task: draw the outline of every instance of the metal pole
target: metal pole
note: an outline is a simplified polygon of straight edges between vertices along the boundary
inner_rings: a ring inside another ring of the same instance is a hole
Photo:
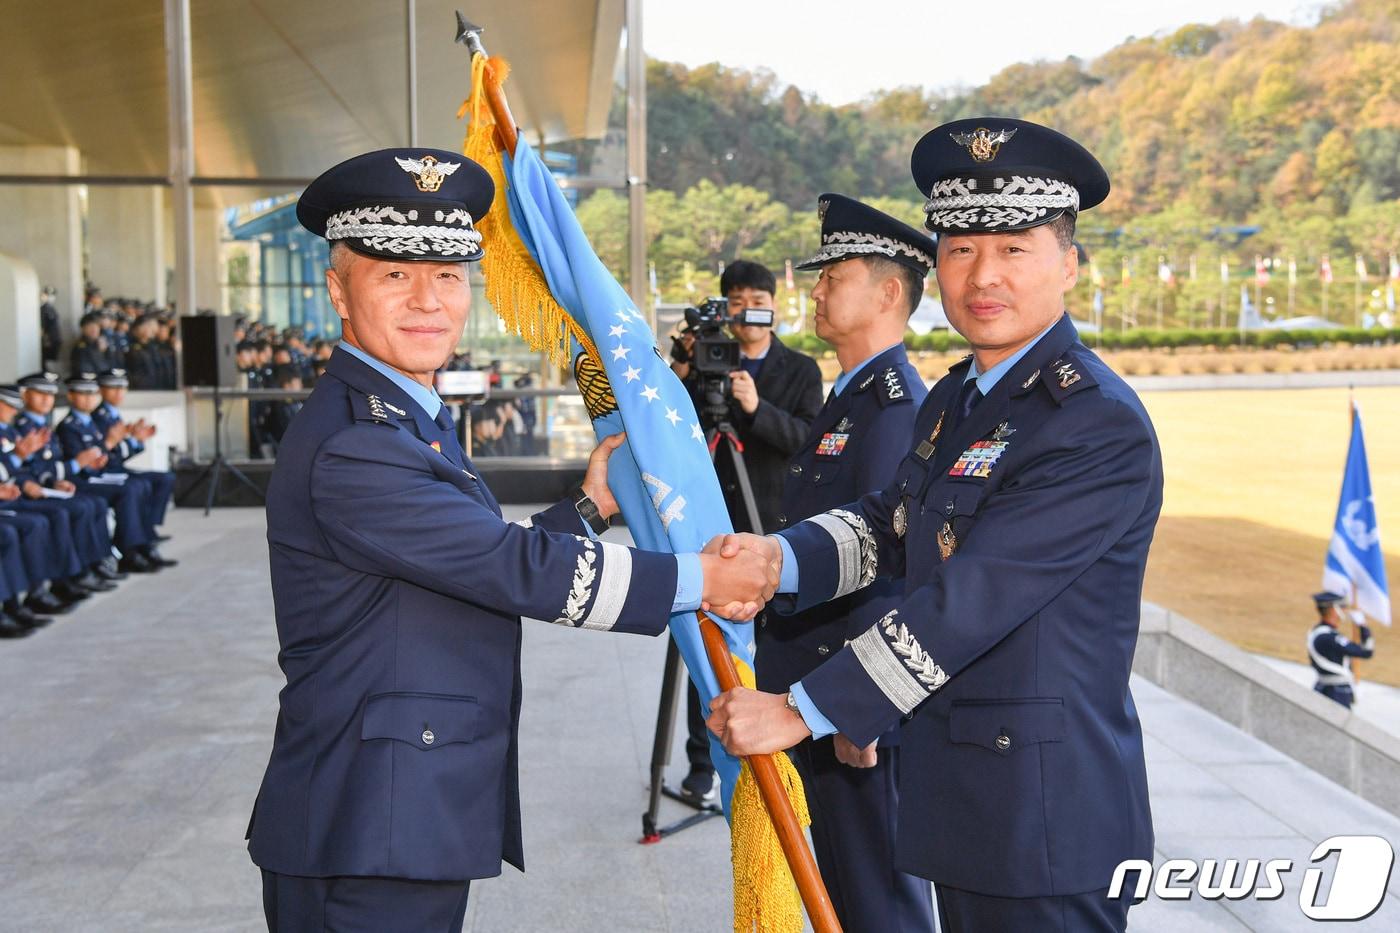
[[[167,68],[168,134],[169,155],[168,174],[172,195],[175,264],[173,296],[179,315],[195,314],[195,273],[194,211],[191,180],[194,174],[194,147],[192,105],[190,22],[189,0],[165,0],[165,36]]]
[[[418,144],[417,66],[416,21],[416,0],[405,0],[406,30],[407,100],[408,124],[408,146],[415,148]]]
[[[648,299],[647,250],[645,201],[647,187],[646,61],[642,38],[642,14],[643,0],[626,0],[625,9],[627,40],[627,177],[629,208],[629,291],[636,305],[646,316],[654,332],[656,324],[654,307]]]

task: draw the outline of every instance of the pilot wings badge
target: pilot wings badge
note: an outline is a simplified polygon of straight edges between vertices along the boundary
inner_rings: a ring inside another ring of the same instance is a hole
[[[438,191],[446,177],[452,174],[459,168],[461,163],[451,162],[439,162],[434,156],[426,155],[419,159],[408,159],[395,157],[395,160],[404,171],[414,176],[415,183],[419,191],[432,193]]]
[[[1000,145],[1009,141],[1017,133],[1017,128],[1004,129],[994,132],[984,127],[980,127],[971,133],[949,133],[955,143],[968,149],[973,159],[978,162],[991,162],[998,153]]]

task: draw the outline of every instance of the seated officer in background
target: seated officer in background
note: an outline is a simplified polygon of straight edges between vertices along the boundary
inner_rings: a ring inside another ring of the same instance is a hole
[[[1315,691],[1350,709],[1355,699],[1355,676],[1351,668],[1351,659],[1370,659],[1374,653],[1374,638],[1369,627],[1365,625],[1358,613],[1356,624],[1359,643],[1352,641],[1339,631],[1345,596],[1325,590],[1312,596],[1320,618],[1307,635],[1307,649],[1309,660],[1316,674]]]
[[[14,528],[0,523],[0,599],[7,607],[25,589],[25,576],[21,560],[19,534]],[[0,610],[0,639],[13,639],[25,637],[31,634],[37,626],[28,626],[11,617],[7,610]]]
[[[81,335],[70,350],[70,366],[69,373],[74,375],[85,372],[98,372],[111,366],[115,357],[103,332],[104,317],[100,312],[94,311],[83,315],[80,321]]]
[[[943,933],[1082,933],[1126,930],[1129,899],[1106,897],[1116,866],[1126,859],[1152,859],[1154,847],[1142,734],[1129,682],[1139,625],[1142,580],[1162,497],[1162,461],[1151,421],[1133,390],[1080,341],[1063,301],[1079,275],[1073,236],[1077,211],[1102,203],[1109,190],[1108,176],[1090,152],[1058,132],[1024,121],[987,116],[944,124],[921,139],[911,159],[916,182],[926,197],[927,228],[938,234],[937,278],[946,314],[974,352],[934,386],[917,416],[909,450],[886,488],[767,538],[733,536],[716,551],[751,546],[780,564],[784,579],[776,609],[802,609],[864,589],[880,577],[903,578],[903,601],[783,695],[738,689],[716,699],[709,724],[732,753],[745,755],[787,748],[807,736],[840,733],[862,748],[902,719],[897,867],[935,882]]]
[[[52,621],[49,617],[38,614],[26,604],[28,600],[21,597],[41,591],[56,574],[59,561],[49,520],[41,514],[8,509],[6,504],[21,495],[15,482],[0,483],[0,533],[14,536],[15,546],[13,567],[5,574],[12,587],[9,592],[0,597],[0,637],[16,637],[14,630],[21,634],[43,627]]]
[[[118,368],[100,373],[97,380],[102,400],[91,413],[93,423],[105,438],[110,435],[114,427],[120,426],[120,439],[115,446],[108,446],[107,472],[123,472],[146,484],[151,490],[147,500],[149,509],[147,523],[154,529],[163,524],[174,487],[175,473],[167,471],[132,470],[127,464],[130,459],[142,453],[146,448],[146,444],[157,432],[157,427],[141,419],[130,425],[123,418],[120,407],[125,401],[129,383],[125,370]],[[156,541],[167,540],[165,536],[156,533]]]
[[[51,432],[46,429],[19,435],[11,424],[24,404],[18,385],[0,385],[0,501],[7,512],[41,515],[49,520],[50,554],[54,561],[52,572],[36,574],[50,585],[31,586],[24,607],[39,615],[62,614],[93,593],[113,589],[112,582],[126,576],[109,567],[111,543],[106,524],[106,507],[101,501],[85,498],[59,499],[43,498],[43,486],[29,471],[28,460],[49,443]]]
[[[68,466],[67,476],[74,484],[79,494],[103,499],[112,510],[115,518],[115,542],[123,557],[117,566],[124,572],[152,572],[175,564],[161,557],[156,544],[154,527],[150,523],[150,488],[138,481],[131,481],[127,474],[104,472],[109,463],[108,448],[117,444],[123,432],[115,424],[105,435],[96,426],[90,414],[101,401],[95,374],[82,374],[68,381],[69,412],[54,431],[55,460]],[[53,396],[35,391],[25,391],[26,409],[20,420],[47,417],[53,406]],[[47,409],[39,403],[47,399]]]
[[[431,933],[461,930],[470,880],[497,876],[503,862],[523,864],[517,766],[522,617],[549,620],[571,628],[659,634],[672,613],[711,604],[728,617],[752,618],[778,581],[772,563],[749,552],[741,563],[710,556],[650,553],[590,539],[618,509],[606,483],[608,456],[625,438],[609,437],[594,451],[582,484],[570,498],[521,523],[509,524],[471,459],[463,454],[450,413],[432,387],[434,377],[460,339],[471,304],[466,264],[483,255],[475,225],[491,205],[494,187],[486,170],[453,152],[415,148],[369,152],[330,169],[303,191],[296,214],[305,228],[331,241],[327,290],[343,326],[341,345],[284,437],[267,494],[268,543],[282,668],[286,676],[273,746],[250,826],[250,855],[263,871],[264,907],[270,931],[318,930]]]
[[[813,291],[816,333],[835,349],[843,371],[789,466],[776,531],[888,486],[912,434],[917,407],[928,393],[902,345],[908,319],[919,303],[937,245],[928,236],[858,201],[832,193],[818,199],[823,244],[816,256],[796,268],[822,270]],[[803,741],[789,752],[802,776],[812,820],[811,833],[816,859],[845,933],[931,933],[935,929],[930,884],[893,868],[899,767],[898,728],[891,728],[867,748],[856,748],[843,736]],[[756,674],[758,689],[782,694],[902,600],[898,583],[885,579],[858,592],[787,617],[769,611],[756,631]]]

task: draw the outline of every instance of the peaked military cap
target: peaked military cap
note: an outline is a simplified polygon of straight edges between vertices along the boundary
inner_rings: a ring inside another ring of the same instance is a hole
[[[21,410],[24,406],[23,400],[19,386],[14,384],[4,384],[0,386],[0,402]]]
[[[1323,609],[1344,603],[1346,599],[1343,595],[1328,591],[1323,591],[1314,594],[1312,597],[1318,609]]]
[[[99,390],[98,377],[95,373],[85,372],[75,374],[67,380],[66,387],[69,392],[88,393],[95,393]]]
[[[926,197],[926,228],[937,233],[960,232],[1011,232],[1043,225],[1070,211],[1076,214],[1103,202],[1109,191],[1109,178],[1099,162],[1080,144],[1053,129],[1025,121],[994,117],[977,117],[945,123],[926,134],[916,145],[911,158],[912,173],[919,189]]]
[[[18,385],[21,390],[29,390],[56,395],[58,391],[59,375],[52,372],[44,371],[25,376],[18,381]]]
[[[99,386],[104,388],[109,387],[120,387],[124,388],[129,386],[129,380],[126,370],[121,368],[116,368],[103,371],[98,377],[97,380]]]
[[[91,311],[82,315],[80,319],[80,326],[85,326],[89,324],[101,324],[104,318],[103,314],[97,311]]]
[[[494,184],[485,169],[461,155],[443,150],[416,148],[378,150],[349,159],[326,171],[309,185],[298,201],[297,218],[306,229],[333,242],[344,241],[356,252],[371,256],[399,260],[473,261],[482,257],[481,236],[473,224],[485,214],[494,197]]]
[[[838,194],[821,194],[818,203],[818,214],[821,224],[821,249],[812,257],[795,268],[807,270],[859,256],[881,256],[910,267],[925,276],[935,263],[936,244],[930,237],[908,225],[857,200]]]

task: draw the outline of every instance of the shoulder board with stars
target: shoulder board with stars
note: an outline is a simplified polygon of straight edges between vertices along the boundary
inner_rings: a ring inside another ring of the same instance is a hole
[[[897,366],[892,366],[878,374],[875,381],[877,401],[883,407],[902,402],[912,402],[912,397],[904,375]]]
[[[1059,402],[1080,391],[1097,385],[1097,380],[1073,354],[1068,354],[1042,367],[1040,378],[1054,399]]]
[[[362,395],[358,393],[351,393],[352,411],[356,421],[365,421],[398,427],[396,422],[391,419],[390,407],[378,395],[372,394]]]

